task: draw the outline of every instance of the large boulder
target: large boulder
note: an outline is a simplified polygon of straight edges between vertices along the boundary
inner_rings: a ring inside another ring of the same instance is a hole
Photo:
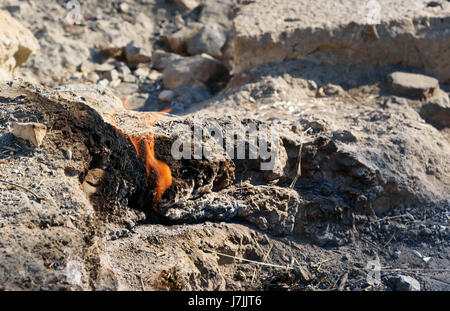
[[[315,1],[263,0],[241,1],[237,8],[234,20],[235,40],[235,71],[239,73],[260,64],[279,62],[286,59],[295,59],[306,58],[321,62],[356,65],[377,64],[388,64],[409,66],[421,69],[445,83],[450,81],[450,3],[443,1],[442,6],[430,7],[423,1],[394,2],[389,0],[369,1],[345,1],[335,2],[324,0]]]
[[[25,28],[6,11],[0,11],[0,81],[11,79],[14,70],[28,59],[32,53],[36,52],[39,48],[38,42],[30,31]]]

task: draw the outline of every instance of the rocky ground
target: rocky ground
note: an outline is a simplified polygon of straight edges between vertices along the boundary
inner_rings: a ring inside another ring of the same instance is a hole
[[[315,290],[450,290],[450,104],[449,100],[450,44],[450,1],[369,1],[366,7],[359,1],[306,1],[181,0],[87,1],[45,1],[0,0],[0,290]],[[199,124],[208,134],[197,144],[208,151],[215,147],[212,138],[223,137],[224,143],[238,149],[238,143],[226,135],[227,126],[254,125],[261,131],[266,127],[274,130],[270,146],[275,163],[271,170],[261,170],[268,159],[237,159],[233,154],[221,151],[217,157],[177,159],[171,151],[176,142],[192,138],[189,131]],[[142,155],[142,147],[132,139],[150,134],[154,136],[156,158],[170,166],[172,183],[155,206],[164,173],[156,168],[148,170]],[[367,19],[367,7],[379,4],[380,18],[375,24]],[[156,111],[171,110],[156,120]],[[187,129],[189,133],[185,136],[177,129]]]

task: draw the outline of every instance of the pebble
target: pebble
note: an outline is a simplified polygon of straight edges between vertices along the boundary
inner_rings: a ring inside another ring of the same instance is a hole
[[[140,78],[146,77],[149,73],[149,69],[147,68],[141,68],[143,67],[139,68],[134,71],[134,75]]]
[[[405,213],[405,214],[410,220],[414,221],[415,219],[413,215],[408,212]]]
[[[200,54],[205,53],[214,57],[218,57],[221,58],[222,54],[221,50],[226,42],[226,35],[215,25],[208,24],[203,26],[201,30],[191,38],[187,41],[187,50],[190,55],[196,55]]]
[[[96,72],[92,72],[88,74],[87,79],[89,81],[93,83],[96,83],[100,78],[100,77]]]
[[[412,253],[413,255],[419,258],[422,258],[423,257],[421,253],[415,250],[413,250]]]
[[[102,79],[97,82],[97,83],[102,86],[105,87],[107,87],[109,83],[110,82],[106,79]]]
[[[401,253],[402,252],[398,250],[394,252],[392,257],[395,259],[398,259],[400,257]]]
[[[175,92],[170,90],[164,90],[159,94],[158,99],[163,102],[171,102],[175,94]]]
[[[120,10],[125,13],[129,12],[129,5],[126,3],[122,2],[120,5]]]

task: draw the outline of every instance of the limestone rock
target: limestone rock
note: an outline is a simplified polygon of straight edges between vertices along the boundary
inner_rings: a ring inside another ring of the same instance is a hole
[[[446,127],[450,127],[450,102],[449,98],[447,94],[437,97],[429,101],[429,102],[422,106],[421,111],[422,116],[427,120],[440,126]]]
[[[408,73],[402,72],[394,72],[388,76],[388,80],[389,86],[393,92],[398,94],[403,95],[419,98],[430,98],[437,94],[439,90],[439,81],[434,78],[419,74]]]
[[[181,58],[172,62],[163,72],[163,81],[165,88],[174,89],[182,86],[186,86],[190,87],[195,86],[201,86],[211,79],[227,74],[227,68],[220,62],[204,54],[195,56]]]
[[[223,30],[228,31],[232,31],[233,7],[233,0],[216,0],[212,1],[204,0],[202,3],[202,9],[199,18],[199,22],[206,24],[214,24],[220,26]]]
[[[392,277],[389,280],[392,285],[394,290],[401,291],[420,291],[420,283],[415,279],[409,276],[400,275],[396,275]]]
[[[14,123],[12,134],[17,137],[26,140],[36,146],[36,148],[40,146],[45,136],[47,131],[47,127],[43,124],[33,122],[31,123]]]
[[[198,6],[199,6],[199,2],[196,0],[174,0],[175,4],[176,4],[183,9],[188,10],[192,10]]]
[[[14,70],[28,59],[32,53],[35,53],[39,48],[39,44],[38,42],[30,31],[24,27],[6,11],[0,11],[0,80],[7,80],[11,79]]]
[[[334,96],[343,95],[345,92],[341,86],[332,84],[326,84],[328,85],[319,88],[317,92],[317,96],[319,97]]]
[[[107,88],[97,84],[82,84],[75,83],[56,88],[56,90],[60,92],[62,98],[71,99],[75,98],[81,101],[83,101],[92,108],[96,110],[103,118],[108,119],[109,115],[122,111],[124,109],[122,101],[110,90]],[[105,79],[106,83],[109,81]]]
[[[182,58],[182,56],[172,53],[166,52],[162,50],[157,50],[153,53],[152,66],[152,67],[156,69],[161,71],[165,69],[168,65],[177,60],[183,59]]]
[[[170,90],[165,90],[161,92],[158,97],[159,100],[165,102],[170,102],[173,98],[175,94],[174,91]]]
[[[324,63],[356,65],[379,64],[401,65],[421,69],[445,83],[450,82],[450,51],[449,47],[450,37],[450,11],[448,2],[443,3],[444,9],[435,10],[424,7],[421,1],[394,3],[389,0],[378,0],[377,16],[369,16],[372,12],[365,1],[348,1],[332,2],[325,0],[314,1],[300,0],[296,1],[278,0],[256,0],[254,1],[241,1],[235,10],[236,14],[233,21],[235,33],[235,72],[240,73],[260,64],[279,62],[288,59],[300,59],[305,58]]]
[[[152,53],[151,48],[138,45],[132,41],[128,43],[125,47],[124,51],[125,53],[125,57],[128,63],[131,64],[146,63],[151,61]]]
[[[100,51],[104,53],[108,56],[113,58],[120,59],[125,58],[126,62],[131,65],[134,66],[139,63],[146,63],[151,61],[152,55],[152,51],[151,46],[137,42],[133,40],[129,41],[128,37],[122,34],[117,34],[117,36],[114,36],[111,42],[105,47],[100,48]]]
[[[186,49],[187,44],[188,40],[192,38],[197,32],[200,28],[200,24],[194,24],[192,27],[192,25],[188,27],[184,27],[180,29],[174,33],[166,37],[167,44],[169,45],[171,51],[175,53],[179,54],[183,53]]]
[[[224,33],[216,26],[211,24],[207,24],[200,29],[197,34],[190,39],[187,44],[187,50],[190,55],[195,55],[205,53],[214,57],[218,58],[222,56],[221,50],[226,42],[226,37]]]
[[[197,87],[193,88],[189,87],[180,87],[175,90],[175,99],[179,102],[185,104],[190,104],[200,102],[208,99],[212,96],[211,95],[208,91],[208,90],[203,87]]]

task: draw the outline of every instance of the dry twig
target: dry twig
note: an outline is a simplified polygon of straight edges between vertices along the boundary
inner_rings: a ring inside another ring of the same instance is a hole
[[[341,281],[338,287],[338,291],[343,291],[348,279],[348,273],[345,273],[341,280]]]
[[[264,255],[263,259],[263,263],[265,263],[272,249],[273,245],[270,245],[270,247],[266,254]],[[255,268],[254,272],[252,276],[251,285],[253,285],[253,282],[256,275],[261,269],[261,267],[257,267],[259,268]]]
[[[296,175],[293,180],[290,186],[290,187],[292,190],[295,186],[299,177],[301,177],[301,171],[302,151],[303,143],[302,141],[299,147],[298,158],[298,163]],[[302,135],[302,139],[303,141],[303,136],[308,133],[311,129],[312,128],[309,128],[303,132]]]
[[[34,195],[37,199],[41,200],[45,200],[45,198],[41,197],[31,190],[29,189],[14,183],[3,179],[0,179],[0,182],[8,184],[21,189],[26,191]]]
[[[294,267],[285,266],[268,263],[261,262],[247,259],[234,256],[210,250],[205,249],[205,251],[209,252],[222,256],[235,259],[238,260],[256,264],[264,266],[268,266],[278,268],[287,269],[285,270],[294,269]]]

